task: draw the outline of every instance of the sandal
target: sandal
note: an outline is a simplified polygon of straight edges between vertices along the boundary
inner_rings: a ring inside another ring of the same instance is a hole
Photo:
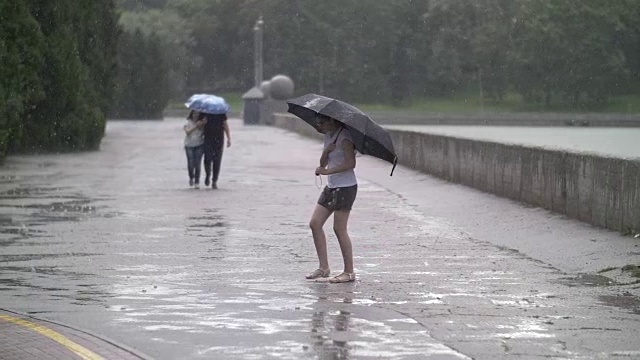
[[[329,277],[330,273],[330,269],[323,270],[319,268],[317,269],[311,273],[305,276],[307,280],[308,279],[315,279],[321,277],[325,277],[323,278]]]
[[[330,283],[342,283],[351,282],[355,281],[355,273],[348,273],[344,272],[334,277],[329,280]]]

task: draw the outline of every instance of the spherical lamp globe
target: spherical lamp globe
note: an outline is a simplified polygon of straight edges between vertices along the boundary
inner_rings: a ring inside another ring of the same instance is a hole
[[[271,81],[265,80],[266,81],[262,81],[259,87],[259,88],[263,93],[265,96],[266,97],[270,97],[271,95],[270,89],[271,87]]]
[[[271,79],[270,84],[270,93],[271,97],[277,100],[285,100],[289,98],[293,95],[294,89],[294,84],[292,80],[288,76],[284,75],[276,75]]]

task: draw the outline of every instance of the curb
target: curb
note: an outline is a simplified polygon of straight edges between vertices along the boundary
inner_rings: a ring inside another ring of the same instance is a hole
[[[98,335],[88,330],[56,321],[41,318],[17,311],[0,308],[0,311],[2,311],[43,322],[52,324],[70,329],[79,332],[83,333],[103,341],[109,344],[143,360],[154,360],[154,358],[148,356],[130,347],[111,339],[101,335]]]

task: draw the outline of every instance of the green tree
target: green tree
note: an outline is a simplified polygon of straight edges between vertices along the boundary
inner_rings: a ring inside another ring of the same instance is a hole
[[[478,61],[474,44],[476,34],[479,24],[479,18],[476,4],[469,0],[438,0],[431,2],[427,18],[429,29],[427,36],[431,38],[430,55],[427,61],[429,70],[431,91],[432,95],[448,97],[466,89],[472,82],[478,67]]]
[[[169,97],[169,89],[166,83],[167,79],[161,42],[158,37],[152,35],[148,36],[144,35],[141,30],[137,29],[132,33],[125,31],[121,36],[119,47],[119,74],[116,87],[116,100],[111,108],[110,115],[115,118],[142,119],[157,119],[162,117],[162,113],[167,104]]]
[[[54,2],[42,0],[28,0],[30,12],[39,24],[44,38],[43,55],[43,65],[37,73],[42,82],[44,96],[38,101],[34,101],[21,124],[24,134],[16,143],[16,151],[60,151],[97,149],[104,133],[105,121],[104,110],[109,102],[115,45],[117,33],[115,25],[115,8],[112,1],[78,3],[71,0],[61,0]]]
[[[527,99],[533,101],[543,101],[549,107],[554,99],[565,101],[577,106],[586,101],[593,103],[604,103],[625,76],[625,57],[613,40],[616,30],[620,24],[620,12],[624,8],[612,3],[595,0],[545,0],[533,1],[519,0],[516,12],[513,44],[514,82],[518,91]]]
[[[431,42],[428,36],[428,29],[427,18],[429,10],[428,2],[422,1],[405,0],[392,3],[394,6],[389,9],[389,13],[393,16],[392,27],[389,40],[390,48],[390,59],[388,72],[388,86],[390,90],[390,98],[393,104],[398,105],[408,102],[414,97],[424,95],[429,92],[429,68],[427,60],[429,56]]]
[[[169,99],[169,91],[165,76],[163,76],[166,72],[162,54],[162,43],[158,37],[151,35],[145,39],[144,50],[145,50],[143,66],[139,74],[143,86],[140,93],[144,100],[142,104],[142,113],[137,117],[144,118],[161,118]]]
[[[253,85],[253,25],[260,15],[264,20],[264,74],[266,79],[278,73],[289,74],[294,80],[298,91],[315,91],[356,101],[390,101],[399,105],[425,95],[452,96],[465,92],[480,93],[480,98],[499,101],[510,91],[518,91],[527,101],[582,103],[602,103],[611,95],[634,87],[638,72],[638,0],[623,0],[607,3],[599,0],[398,0],[393,2],[372,0],[169,0],[165,2],[122,0],[134,13],[125,13],[122,23],[142,28],[146,34],[158,33],[170,52],[164,56],[166,66],[176,75],[169,78],[175,96],[183,97],[194,91],[246,90]]]
[[[621,18],[621,22],[615,36],[616,44],[624,54],[629,75],[623,83],[623,87],[620,89],[620,93],[640,93],[640,0],[621,0],[616,4],[620,6]]]
[[[0,0],[0,163],[5,157],[8,149],[23,137],[22,126],[26,111],[31,105],[42,97],[42,84],[37,72],[42,63],[44,42],[38,24],[31,15],[26,0]]]
[[[156,37],[160,44],[162,60],[166,66],[166,72],[168,90],[173,97],[178,97],[184,95],[188,80],[192,78],[191,74],[198,71],[202,64],[202,58],[194,52],[196,41],[193,35],[193,29],[195,25],[191,19],[183,17],[172,8],[168,6],[162,10],[154,9],[139,11],[124,11],[119,22],[124,31],[134,34],[138,30],[146,37]],[[207,45],[203,44],[198,46],[200,48]]]
[[[509,89],[510,72],[511,68],[509,60],[512,45],[511,36],[513,32],[513,25],[512,21],[515,11],[514,2],[510,0],[480,0],[476,5],[475,11],[478,15],[478,26],[472,41],[476,66],[476,79],[481,96],[494,101],[502,101]]]

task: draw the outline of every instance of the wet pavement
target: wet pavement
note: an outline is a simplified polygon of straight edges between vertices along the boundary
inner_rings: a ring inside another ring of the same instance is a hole
[[[359,192],[350,223],[358,281],[346,284],[306,281],[302,276],[317,266],[307,222],[319,193],[313,174],[321,144],[278,129],[247,126],[236,120],[230,121],[235,144],[225,152],[219,190],[188,188],[180,119],[170,119],[160,122],[109,122],[101,152],[72,154],[10,157],[0,173],[0,307],[70,324],[100,334],[157,359],[366,359],[370,358],[439,359],[561,358],[565,359],[640,358],[640,285],[632,278],[606,278],[597,272],[638,263],[639,240],[606,231],[400,168],[389,178],[389,165],[367,157],[358,157]],[[340,251],[327,225],[332,272],[341,272]]]

